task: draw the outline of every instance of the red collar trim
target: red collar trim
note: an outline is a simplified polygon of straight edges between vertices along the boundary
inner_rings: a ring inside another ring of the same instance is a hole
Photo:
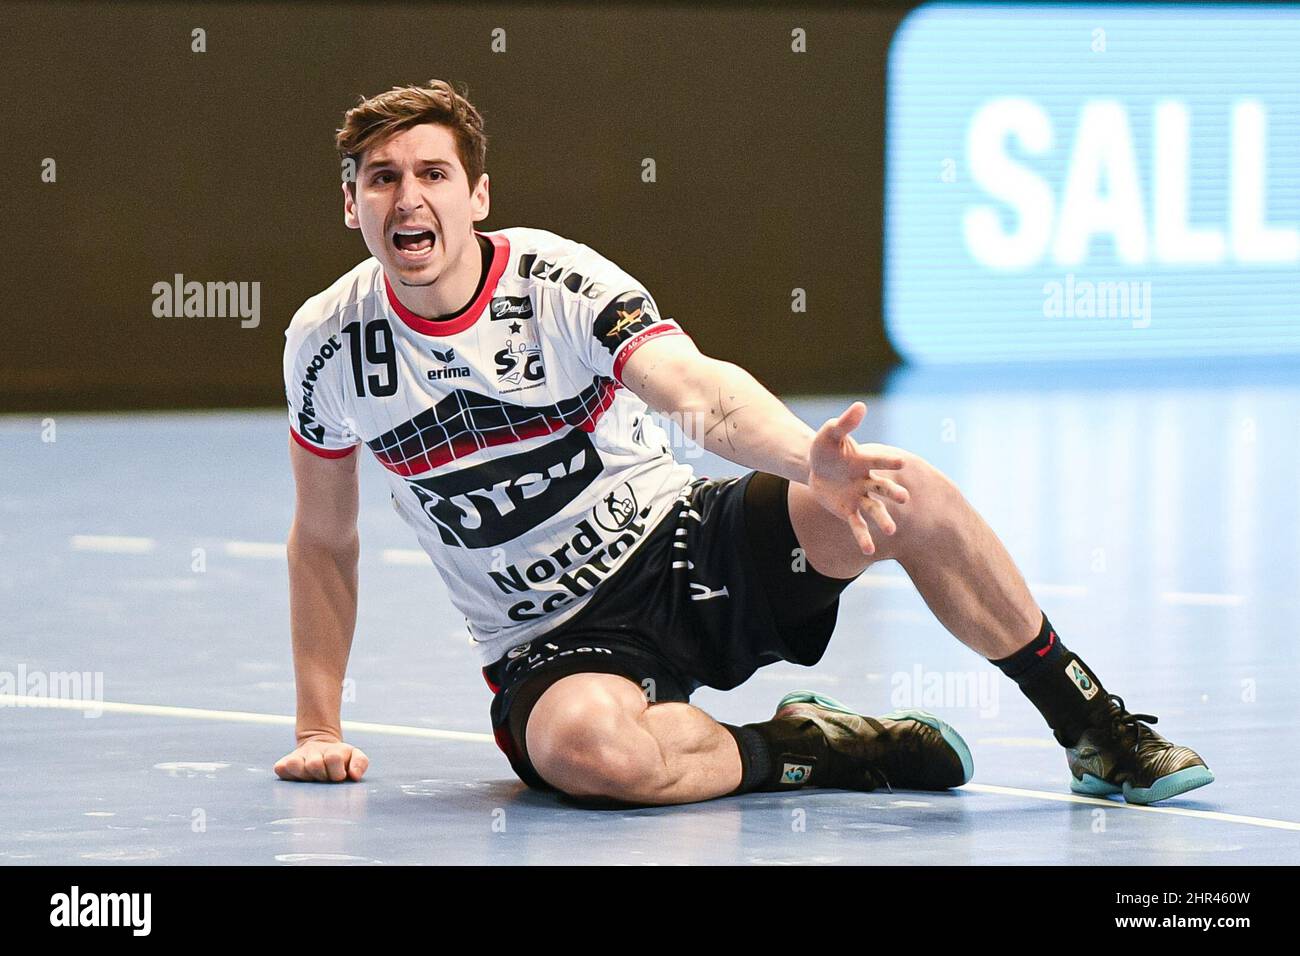
[[[478,296],[459,317],[440,321],[421,317],[404,306],[397,298],[385,273],[384,284],[389,305],[405,325],[424,335],[444,336],[460,332],[472,326],[483,312],[508,264],[510,247],[506,237],[497,233],[476,233],[491,240],[494,250],[487,277]]]

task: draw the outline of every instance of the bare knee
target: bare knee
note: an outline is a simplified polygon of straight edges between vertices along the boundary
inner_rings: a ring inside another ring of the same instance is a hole
[[[886,505],[897,529],[893,536],[875,536],[879,548],[878,559],[895,557],[913,546],[920,546],[931,542],[934,535],[952,527],[964,502],[961,492],[947,476],[919,455],[899,449],[889,449],[903,458],[903,468],[875,474],[890,478],[908,490],[908,500],[904,505],[891,501]]]
[[[820,573],[833,578],[854,578],[872,563],[902,558],[914,549],[923,549],[933,544],[935,535],[954,523],[962,500],[960,493],[950,479],[920,456],[896,447],[875,444],[863,446],[863,452],[902,458],[903,464],[900,469],[882,469],[872,472],[875,477],[894,481],[908,490],[908,501],[903,505],[891,499],[883,503],[897,530],[891,535],[872,517],[870,528],[876,551],[869,557],[865,555],[846,521],[825,509],[806,486],[791,485],[789,503],[791,523],[812,567]]]
[[[663,768],[655,747],[647,748],[645,731],[637,723],[648,704],[638,686],[624,677],[600,674],[577,674],[564,678],[546,690],[530,714],[526,730],[526,741],[530,762],[547,783],[573,796],[631,799],[655,787],[657,775]]]

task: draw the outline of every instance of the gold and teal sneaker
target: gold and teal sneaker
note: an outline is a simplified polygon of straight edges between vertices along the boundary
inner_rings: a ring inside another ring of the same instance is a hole
[[[1070,787],[1073,792],[1094,796],[1104,796],[1122,793],[1127,802],[1145,805],[1172,797],[1213,782],[1215,778],[1201,757],[1189,748],[1173,744],[1147,725],[1158,722],[1154,715],[1128,713],[1120,696],[1109,696],[1109,718],[1102,724],[1089,728],[1066,753],[1072,777]]]
[[[892,789],[942,790],[966,784],[973,776],[973,760],[967,744],[951,726],[934,715],[918,710],[896,710],[877,718],[857,714],[833,698],[807,691],[795,691],[782,698],[773,719],[807,721],[804,730],[821,732],[806,735],[808,754],[773,754],[782,764],[782,784],[871,791],[882,785]]]

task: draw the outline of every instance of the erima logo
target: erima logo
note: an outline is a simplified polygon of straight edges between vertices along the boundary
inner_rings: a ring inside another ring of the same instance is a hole
[[[1083,697],[1087,700],[1091,700],[1096,695],[1098,686],[1093,682],[1082,668],[1076,658],[1068,664],[1066,670],[1067,675],[1073,681]]]
[[[533,317],[532,300],[526,296],[517,297],[511,296],[502,296],[491,300],[490,305],[491,321],[513,319],[525,320]]]
[[[811,765],[805,764],[800,764],[784,763],[781,778],[782,784],[801,784],[806,782],[811,775],[813,769]]]
[[[463,366],[428,370],[427,375],[429,380],[470,377],[471,373],[470,368]],[[455,360],[456,354],[454,348],[450,348],[443,352],[430,348],[431,352],[436,359],[444,363],[449,363]]]

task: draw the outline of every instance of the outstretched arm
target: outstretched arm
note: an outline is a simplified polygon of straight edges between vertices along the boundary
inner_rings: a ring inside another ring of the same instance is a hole
[[[865,518],[871,518],[885,534],[892,534],[895,527],[884,504],[888,500],[906,503],[908,491],[882,472],[902,468],[902,460],[892,451],[873,444],[859,445],[849,435],[865,417],[866,407],[858,401],[815,432],[741,366],[704,356],[687,336],[673,335],[646,342],[629,358],[622,372],[622,383],[655,410],[672,416],[691,440],[726,459],[809,486],[823,506],[849,524],[863,552],[875,550]]]
[[[670,335],[646,342],[630,357],[623,370],[622,383],[656,411],[672,416],[691,440],[707,450],[736,463],[807,484],[808,476],[808,451],[815,433],[741,366],[704,356],[687,336]]]

